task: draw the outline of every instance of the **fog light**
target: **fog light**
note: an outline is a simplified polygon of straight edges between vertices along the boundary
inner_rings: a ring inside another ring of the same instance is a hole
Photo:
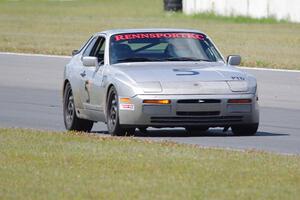
[[[228,103],[233,104],[247,104],[252,103],[252,99],[230,99],[229,98]]]
[[[170,104],[171,102],[171,100],[143,100],[143,103],[150,104]]]

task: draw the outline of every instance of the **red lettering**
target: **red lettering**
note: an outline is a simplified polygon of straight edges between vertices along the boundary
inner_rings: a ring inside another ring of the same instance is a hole
[[[195,39],[204,40],[204,36],[199,34],[194,34],[194,37]]]
[[[182,38],[182,34],[180,33],[176,33],[176,38]]]
[[[163,35],[165,36],[163,37],[168,38],[172,38],[172,34],[167,33]]]
[[[124,35],[124,38],[127,40],[133,39],[131,34],[128,34]]]
[[[140,34],[140,37],[143,38],[149,38],[149,34]]]
[[[188,34],[186,33],[182,33],[181,36],[181,38],[188,38]]]
[[[205,38],[205,36],[201,34],[191,33],[137,33],[135,34],[124,34],[116,35],[115,38],[116,41],[125,40],[140,39],[149,38],[153,39],[154,38],[189,38],[193,39],[204,40]]]
[[[132,34],[132,39],[140,39],[141,38],[141,34]]]
[[[115,38],[116,41],[123,40],[124,40],[124,39],[123,35],[116,35]]]
[[[190,34],[190,38],[197,39],[197,34]]]
[[[195,36],[196,38],[196,34],[188,34],[187,38],[188,37],[189,38],[196,39]]]
[[[162,38],[164,34],[160,33],[157,33],[156,36],[158,38]]]
[[[181,34],[179,33],[174,33],[174,37],[172,38],[182,38]]]
[[[156,38],[156,34],[150,33],[149,36],[151,38]]]

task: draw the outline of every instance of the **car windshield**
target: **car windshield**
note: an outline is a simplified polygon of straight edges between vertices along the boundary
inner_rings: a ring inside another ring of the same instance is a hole
[[[130,62],[140,62],[185,61],[201,61],[212,62],[223,61],[221,56],[210,40],[203,34],[197,33],[166,32],[160,33],[130,33],[113,35],[111,38],[110,47],[110,60],[111,64]]]

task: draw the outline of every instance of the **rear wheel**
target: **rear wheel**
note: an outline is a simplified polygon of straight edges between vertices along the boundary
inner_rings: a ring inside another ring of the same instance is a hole
[[[209,127],[207,126],[191,126],[189,127],[185,127],[186,131],[189,133],[201,133],[205,132],[209,130]]]
[[[231,127],[233,134],[237,136],[252,136],[256,134],[258,129],[259,124],[246,124],[244,125],[235,125]]]
[[[113,87],[111,87],[108,94],[107,109],[107,126],[109,134],[113,135],[114,136],[129,136],[134,135],[135,131],[135,128],[128,128],[122,127],[119,123],[119,114],[118,99],[118,95],[116,89]]]
[[[89,120],[81,119],[77,117],[76,112],[75,106],[73,93],[72,92],[71,86],[68,82],[65,88],[63,100],[63,112],[65,128],[68,130],[73,131],[79,131],[90,132],[93,126],[93,124],[94,122]]]

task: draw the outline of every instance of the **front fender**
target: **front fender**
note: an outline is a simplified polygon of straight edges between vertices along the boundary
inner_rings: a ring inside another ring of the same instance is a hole
[[[123,73],[119,73],[119,72],[112,69],[107,69],[106,74],[105,72],[104,77],[106,77],[104,81],[105,93],[107,94],[103,97],[104,107],[103,106],[104,110],[105,119],[107,119],[107,115],[106,112],[107,108],[108,94],[111,87],[115,88],[118,94],[119,98],[121,97],[130,98],[136,96],[137,92],[137,90],[139,90],[135,81],[131,79]]]
[[[106,76],[107,76],[107,81],[106,88],[107,94],[110,87],[113,86],[116,88],[119,97],[132,97],[139,93],[141,89],[138,87],[136,82],[126,74],[118,70],[112,69],[111,69]]]

